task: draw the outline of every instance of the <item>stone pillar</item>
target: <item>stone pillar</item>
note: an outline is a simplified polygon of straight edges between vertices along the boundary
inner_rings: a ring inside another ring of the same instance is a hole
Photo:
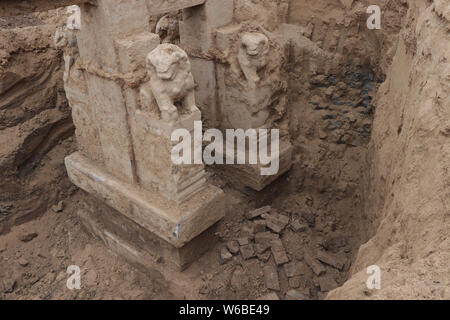
[[[211,245],[211,239],[205,242],[205,235],[211,235],[210,228],[225,215],[223,191],[206,183],[203,165],[174,165],[171,160],[171,150],[174,145],[170,137],[174,130],[180,128],[192,132],[195,120],[201,120],[201,114],[195,104],[194,83],[188,58],[184,51],[175,46],[161,45],[158,35],[149,32],[149,16],[200,4],[205,0],[166,1],[162,0],[99,0],[94,4],[84,4],[81,9],[81,31],[77,34],[79,55],[69,71],[66,86],[77,129],[79,151],[65,159],[70,180],[97,200],[88,201],[80,213],[83,222],[113,250],[121,252],[126,251],[144,265],[149,260],[141,259],[142,239],[160,239],[149,241],[146,251],[159,256],[162,252],[168,255],[165,259],[183,268]],[[138,229],[140,236],[128,233]],[[97,210],[93,206],[100,201],[102,203]],[[162,246],[171,250],[160,250]],[[167,78],[167,72],[174,72]]]
[[[202,113],[206,126],[215,128],[219,126],[220,122],[220,112],[217,99],[216,66],[215,57],[215,33],[218,28],[228,25],[233,21],[234,7],[234,0],[207,0],[204,5],[195,7],[188,8],[183,10],[183,20],[180,24],[180,36],[181,46],[186,49],[191,59],[194,77],[198,86],[196,93],[196,97],[198,105]]]
[[[264,135],[258,135],[258,164],[240,164],[222,166],[220,169],[225,179],[230,181],[236,186],[249,187],[259,192],[289,170],[292,164],[292,147],[289,136],[287,122],[287,83],[284,78],[282,70],[284,53],[281,47],[264,28],[249,25],[233,24],[216,30],[216,42],[217,50],[223,54],[222,63],[218,63],[216,67],[217,71],[218,103],[220,107],[221,120],[220,124],[223,131],[230,129],[247,129],[267,130],[269,136],[272,129],[279,129],[279,152],[270,154],[273,161],[279,162],[279,169],[275,174],[263,175],[261,169],[267,166],[260,162],[261,142],[267,141],[268,149],[272,150],[271,138]],[[249,146],[247,143],[244,150],[235,150],[235,164],[239,153],[244,154],[249,159]]]
[[[227,165],[218,167],[226,180],[232,181],[232,185],[250,187],[259,191],[290,169],[292,162],[292,147],[290,143],[287,128],[286,107],[287,99],[286,94],[287,84],[281,70],[283,63],[284,52],[266,30],[256,22],[237,23],[235,16],[234,0],[207,0],[204,6],[185,9],[183,13],[183,21],[180,25],[181,44],[190,54],[198,87],[196,94],[200,109],[208,127],[220,128],[224,132],[228,129],[280,129],[281,136],[279,161],[280,169],[276,175],[268,176],[260,175],[262,164],[252,165]],[[264,52],[248,53],[241,50],[244,46],[250,50],[259,50],[260,41],[265,41]],[[260,4],[252,2],[252,6],[256,7]],[[248,155],[248,150],[239,151]]]

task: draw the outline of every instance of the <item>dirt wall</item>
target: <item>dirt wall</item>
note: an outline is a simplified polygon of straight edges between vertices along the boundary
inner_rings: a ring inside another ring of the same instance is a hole
[[[450,175],[449,171],[450,157],[450,77],[450,6],[446,0],[430,1],[408,1],[410,8],[398,43],[395,47],[396,52],[386,80],[381,86],[376,98],[376,111],[372,139],[370,143],[364,184],[365,216],[362,220],[362,229],[368,241],[361,246],[351,272],[352,276],[344,286],[329,294],[330,299],[366,298],[375,299],[450,299],[448,262],[450,258]],[[381,269],[381,290],[369,291],[365,285],[367,278],[366,267],[377,264]]]
[[[63,159],[73,148],[71,141],[74,129],[63,87],[62,74],[63,70],[61,53],[54,48],[53,38],[57,25],[66,20],[64,11],[59,10],[46,13],[29,15],[0,19],[0,197],[0,233],[8,231],[11,226],[28,220],[46,211],[49,207],[68,195],[73,188],[66,176]]]
[[[289,23],[298,27],[298,33],[303,34],[298,41],[291,41],[288,70],[290,77],[289,89],[290,93],[289,113],[291,137],[295,148],[295,166],[290,174],[296,188],[308,192],[321,201],[319,213],[324,211],[328,220],[333,220],[342,227],[338,231],[356,252],[360,244],[367,240],[365,224],[363,179],[366,171],[366,159],[372,132],[373,121],[377,106],[374,102],[379,87],[385,80],[388,67],[393,58],[395,45],[407,10],[406,4],[399,1],[357,1],[298,1],[294,0],[290,2]],[[382,10],[385,23],[382,30],[369,30],[366,25],[367,17],[366,9],[369,4],[378,4]]]

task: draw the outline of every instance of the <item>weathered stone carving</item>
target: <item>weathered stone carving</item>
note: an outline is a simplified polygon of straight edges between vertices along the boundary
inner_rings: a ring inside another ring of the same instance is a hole
[[[249,25],[231,25],[217,30],[217,49],[224,53],[226,63],[219,64],[217,68],[217,78],[222,120],[221,118],[222,128],[240,128],[244,129],[266,127],[272,127],[284,117],[286,104],[285,93],[286,84],[281,74],[282,63],[282,52],[280,46],[269,38],[270,34],[261,27]]]
[[[179,21],[180,17],[176,14],[168,14],[160,18],[157,23],[155,29],[155,33],[158,34],[161,40],[161,43],[166,43],[179,44],[179,40],[180,36],[179,31]]]
[[[70,69],[79,55],[79,51],[77,43],[76,32],[75,30],[72,30],[65,27],[61,27],[56,30],[54,41],[56,47],[63,50],[63,56],[65,64],[64,77],[64,81],[67,81]]]
[[[245,33],[241,39],[241,44],[239,48],[238,56],[238,60],[241,68],[245,76],[249,83],[252,87],[256,87],[257,83],[261,80],[257,72],[267,66],[269,59],[269,41],[267,37],[263,34],[259,33]]]
[[[64,73],[63,75],[64,87],[67,99],[72,109],[72,118],[75,125],[76,131],[75,131],[78,144],[78,149],[80,153],[102,164],[103,158],[100,146],[99,134],[95,119],[95,113],[90,102],[86,77],[80,56],[77,39],[77,34],[80,28],[79,19],[79,8],[76,6],[72,6],[67,9],[68,14],[75,12],[73,23],[57,29],[54,38],[55,46],[63,51],[64,65]]]
[[[221,117],[220,121],[222,130],[231,128],[240,129],[279,129],[280,136],[279,161],[279,172],[272,176],[261,176],[260,171],[261,164],[254,165],[224,166],[221,170],[228,181],[237,186],[242,185],[257,190],[261,190],[290,168],[291,164],[292,147],[289,141],[287,111],[287,83],[283,73],[285,62],[283,47],[273,33],[268,32],[262,25],[244,24],[231,24],[216,30],[216,48],[224,55],[216,67],[217,73],[218,97]],[[248,148],[245,152],[249,152]]]
[[[150,79],[148,83],[144,84],[141,90],[141,104],[144,109],[152,109],[153,102],[155,101],[161,113],[161,119],[169,122],[173,122],[177,120],[179,116],[179,109],[190,113],[199,110],[195,103],[195,97],[194,90],[195,86],[194,79],[191,72],[191,66],[187,54],[180,48],[175,45],[169,44],[161,44],[148,55],[146,61]]]
[[[56,47],[63,50],[63,56],[65,64],[64,77],[64,81],[67,82],[69,76],[70,70],[73,65],[75,61],[79,56],[79,51],[77,39],[77,33],[81,28],[81,16],[80,9],[76,4],[71,6],[67,7],[67,12],[69,16],[67,23],[65,26],[57,28],[54,38],[54,42]]]

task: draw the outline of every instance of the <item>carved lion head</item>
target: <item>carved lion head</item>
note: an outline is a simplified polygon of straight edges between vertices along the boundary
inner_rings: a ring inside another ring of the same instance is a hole
[[[250,58],[258,58],[262,56],[267,55],[269,50],[269,40],[264,34],[260,33],[245,33],[241,39],[241,45],[249,57]]]
[[[190,71],[190,65],[188,57],[185,51],[175,45],[171,44],[161,44],[147,55],[146,61],[147,67],[151,74],[155,74],[159,78],[163,80],[173,80],[176,76],[179,70],[181,69]]]

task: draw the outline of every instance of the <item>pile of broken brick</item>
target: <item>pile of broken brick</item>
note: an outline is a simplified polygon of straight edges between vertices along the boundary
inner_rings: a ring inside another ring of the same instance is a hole
[[[309,299],[311,295],[308,289],[300,291],[296,290],[300,284],[300,276],[305,274],[305,268],[309,268],[317,277],[317,284],[321,292],[328,292],[339,286],[333,278],[324,276],[326,272],[325,264],[326,265],[341,271],[343,270],[346,262],[344,257],[337,257],[333,254],[321,251],[314,256],[306,251],[303,256],[303,262],[297,261],[290,261],[282,241],[280,237],[288,226],[293,232],[304,232],[308,230],[309,226],[297,220],[290,221],[289,217],[279,213],[269,205],[249,212],[245,215],[248,220],[252,221],[253,229],[251,235],[227,242],[221,249],[219,255],[221,264],[224,264],[233,259],[232,257],[240,254],[245,261],[254,258],[266,263],[272,255],[275,264],[264,264],[264,271],[265,284],[268,289],[280,292],[280,284],[278,272],[278,268],[283,268],[288,279],[291,290],[287,292],[286,299],[298,300]],[[272,292],[265,296],[268,299],[273,299],[279,297]]]

